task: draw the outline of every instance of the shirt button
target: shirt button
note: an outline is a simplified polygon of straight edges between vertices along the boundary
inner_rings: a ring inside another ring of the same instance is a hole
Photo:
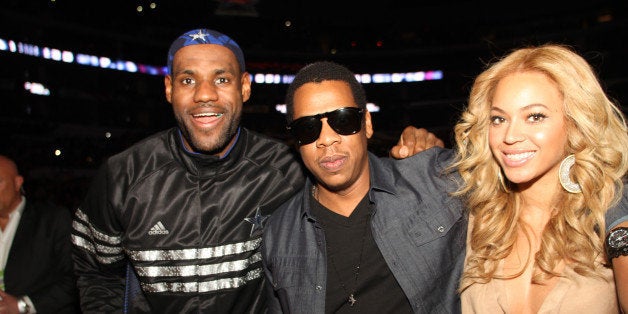
[[[315,289],[318,290],[322,290],[322,286],[318,285],[316,285]]]
[[[439,226],[437,229],[438,231],[442,233],[443,231],[444,233],[445,228],[443,226]]]

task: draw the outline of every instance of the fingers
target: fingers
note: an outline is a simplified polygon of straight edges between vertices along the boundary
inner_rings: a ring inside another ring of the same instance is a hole
[[[436,146],[444,148],[444,142],[440,139],[435,136],[435,134],[428,132],[426,136],[422,142],[416,144],[420,146],[415,149],[420,149],[425,150],[430,148]]]
[[[403,131],[398,141],[397,145],[390,150],[390,157],[397,159],[402,159],[413,155],[435,146],[444,147],[444,142],[434,134],[423,128],[417,128],[412,126],[408,126]]]
[[[408,154],[409,149],[408,147],[401,145],[395,145],[390,151],[390,157],[397,159],[402,159],[408,157],[409,153]]]

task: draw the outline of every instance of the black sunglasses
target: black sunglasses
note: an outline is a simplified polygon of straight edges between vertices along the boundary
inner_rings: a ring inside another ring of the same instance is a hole
[[[303,145],[311,143],[317,140],[320,135],[322,127],[322,118],[327,118],[327,122],[334,131],[340,135],[351,135],[360,131],[362,126],[362,120],[364,112],[364,108],[350,107],[346,107],[320,114],[309,116],[305,116],[295,120],[287,126],[288,131],[295,137],[298,145]]]

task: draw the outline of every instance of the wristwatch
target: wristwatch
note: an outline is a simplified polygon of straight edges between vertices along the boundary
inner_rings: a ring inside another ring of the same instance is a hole
[[[606,239],[606,250],[608,259],[612,264],[612,259],[620,256],[624,256],[628,255],[628,228],[624,227],[619,227],[609,232]]]
[[[24,296],[20,297],[19,297],[17,301],[18,310],[20,314],[25,314],[30,312],[30,308],[29,303],[25,300]]]

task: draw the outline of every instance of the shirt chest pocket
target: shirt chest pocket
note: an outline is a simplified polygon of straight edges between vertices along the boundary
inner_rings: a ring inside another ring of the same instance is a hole
[[[448,241],[460,238],[464,243],[465,233],[460,233],[459,225],[464,222],[461,206],[457,201],[453,200],[437,206],[433,204],[423,203],[418,204],[418,209],[411,212],[405,219],[406,229],[414,245],[421,246],[434,241],[439,241],[443,240]]]
[[[444,269],[451,268],[463,258],[464,258],[467,221],[464,217],[459,204],[453,201],[435,207],[431,204],[422,203],[418,204],[419,208],[408,215],[405,220],[402,222],[409,245],[408,249],[414,260],[420,263],[430,271],[438,271]]]
[[[317,282],[317,263],[315,258],[310,258],[302,256],[284,256],[272,258],[271,271],[273,275],[273,280],[272,284],[275,290],[285,289],[302,288],[309,287],[309,291],[312,285]]]

